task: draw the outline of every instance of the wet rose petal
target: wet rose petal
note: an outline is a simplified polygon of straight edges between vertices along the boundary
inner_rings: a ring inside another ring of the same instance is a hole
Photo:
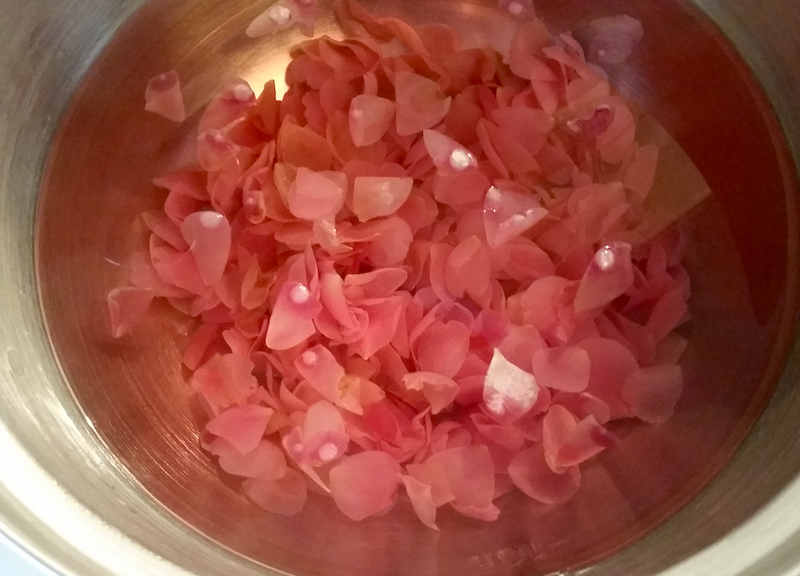
[[[179,77],[177,72],[173,70],[151,78],[147,85],[145,93],[145,110],[155,113],[175,122],[182,122],[186,119],[186,115]]]
[[[634,282],[634,274],[631,259],[631,245],[624,243],[614,242],[598,250],[589,265],[579,285],[574,302],[575,310],[580,312],[604,306],[625,293]]]
[[[190,251],[194,258],[201,276],[208,287],[217,283],[222,277],[230,255],[231,243],[231,227],[224,215],[213,211],[203,211],[188,215],[181,226],[181,231]]]
[[[507,191],[493,186],[487,191],[484,206],[484,224],[489,245],[494,248],[498,247],[527,230],[548,214],[547,210],[541,207],[534,198],[523,196],[515,192]]]
[[[657,365],[638,370],[627,379],[622,390],[622,396],[630,405],[634,415],[644,421],[655,424],[662,423],[672,416],[683,387],[683,375],[680,366],[674,365]]]
[[[135,327],[145,316],[155,295],[152,290],[133,287],[114,288],[108,295],[107,300],[111,322],[111,333],[116,338],[122,337]]]
[[[451,98],[443,95],[437,83],[423,76],[409,72],[399,72],[395,77],[397,133],[402,136],[414,134],[433,127],[444,119],[450,107]]]
[[[376,451],[366,451],[346,458],[330,470],[330,483],[332,496],[338,507],[345,515],[354,520],[359,520],[381,513],[394,504],[401,475],[401,469],[396,460],[384,452]]]
[[[562,503],[573,497],[580,487],[581,474],[577,466],[560,473],[553,472],[545,461],[542,445],[536,445],[516,455],[509,464],[508,472],[515,486],[528,496],[535,500],[548,505]]]
[[[393,101],[374,95],[365,94],[354,97],[351,101],[349,112],[349,127],[353,143],[358,147],[368,146],[380,141],[395,118],[396,106]]]
[[[361,222],[394,214],[403,205],[410,195],[413,185],[413,178],[383,177],[357,177],[353,185],[353,211]]]
[[[267,511],[286,516],[294,515],[300,512],[304,506],[308,491],[306,481],[300,473],[288,468],[285,475],[281,478],[276,480],[254,479],[245,480],[243,484],[244,491],[254,502]]]
[[[321,173],[312,171],[304,167],[300,167],[289,192],[288,207],[291,213],[298,218],[305,220],[317,220],[322,218],[335,216],[344,205],[346,181],[340,173]]]
[[[274,412],[271,408],[253,405],[236,406],[227,410],[209,422],[206,426],[207,431],[227,441],[242,454],[248,453],[257,447],[266,430],[268,422]]]

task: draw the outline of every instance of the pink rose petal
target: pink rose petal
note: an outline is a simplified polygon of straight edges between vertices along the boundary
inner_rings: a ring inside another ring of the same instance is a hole
[[[187,216],[180,228],[184,239],[189,246],[189,251],[193,255],[202,279],[208,287],[215,284],[221,279],[227,265],[231,249],[231,227],[224,215],[213,211],[202,211]]]
[[[383,452],[375,451],[365,451],[346,458],[334,466],[330,471],[330,481],[331,493],[336,504],[345,515],[354,520],[359,520],[381,513],[394,504],[401,475],[400,466],[395,459]]]
[[[507,242],[514,237],[526,231],[547,215],[548,211],[540,206],[537,200],[533,197],[524,196],[515,192],[505,191],[499,188],[491,187],[486,194],[484,206],[484,223],[488,242],[491,247],[496,248]]]
[[[131,331],[145,316],[154,296],[154,292],[150,289],[144,289],[133,287],[126,287],[112,289],[107,296],[107,301],[111,322],[112,334],[115,338],[119,338]]]
[[[625,243],[615,242],[607,245],[598,250],[589,265],[578,287],[574,302],[575,311],[581,312],[601,307],[606,305],[616,298],[624,294],[633,283],[634,275],[631,259],[631,246]]]
[[[581,474],[577,465],[559,474],[552,471],[545,461],[542,445],[536,445],[516,455],[508,466],[508,472],[515,486],[531,498],[548,505],[566,502],[576,494],[580,486]]]
[[[413,184],[413,178],[379,177],[359,177],[355,179],[353,190],[353,211],[361,222],[393,214],[406,202],[412,190]]]
[[[298,218],[306,220],[315,220],[326,217],[335,216],[344,205],[346,180],[341,173],[321,173],[312,171],[304,167],[299,167],[296,178],[290,189],[288,201],[288,207],[291,213]]]
[[[586,351],[577,347],[562,347],[548,348],[544,347],[534,352],[532,360],[533,374],[539,385],[557,390],[576,393],[584,391],[588,385],[590,373],[590,358]]]
[[[371,146],[382,139],[395,117],[396,106],[393,101],[374,95],[363,94],[355,97],[351,100],[348,118],[351,137],[354,144],[358,147]]]
[[[394,80],[396,95],[397,113],[397,133],[402,136],[415,134],[429,128],[433,127],[444,119],[450,107],[451,97],[445,97],[437,83],[423,76],[409,72],[403,71],[397,73]]]
[[[252,374],[254,364],[249,359],[233,354],[221,355],[217,354],[193,373],[191,380],[193,387],[200,393],[217,415],[222,408],[234,405],[244,406],[251,392],[256,389],[258,382]]]
[[[154,77],[149,80],[145,93],[145,110],[155,113],[175,122],[183,122],[186,117],[184,104],[179,77],[177,72],[173,70]]]
[[[245,406],[235,406],[223,412],[206,425],[206,430],[210,433],[222,438],[228,442],[242,454],[248,453],[256,448],[264,435],[269,421],[274,411],[267,407],[252,405]]]
[[[286,282],[281,288],[276,302],[270,317],[265,341],[268,348],[275,350],[285,350],[293,347],[305,341],[316,333],[315,318],[321,309],[321,305],[317,299],[304,284],[297,282]]]
[[[254,502],[267,511],[287,516],[295,515],[302,510],[307,496],[307,485],[305,480],[299,472],[287,468],[285,476],[277,480],[253,479],[245,480],[243,484],[244,491]]]
[[[681,368],[676,365],[658,365],[641,369],[634,373],[626,380],[622,390],[622,398],[630,404],[633,415],[646,422],[655,424],[662,423],[672,416],[683,387],[683,377]]]
[[[415,512],[420,520],[428,527],[435,530],[439,530],[435,523],[436,513],[436,508],[432,496],[432,487],[422,483],[413,477],[408,475],[403,475],[401,479],[405,487]]]

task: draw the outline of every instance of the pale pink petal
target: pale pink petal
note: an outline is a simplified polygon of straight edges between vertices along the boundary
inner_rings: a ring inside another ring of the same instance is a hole
[[[379,350],[389,344],[393,338],[405,309],[406,302],[402,297],[393,296],[386,298],[362,302],[360,306],[367,314],[368,321],[366,329],[354,349],[362,358],[369,359]]]
[[[386,453],[377,451],[365,451],[346,458],[334,466],[330,471],[330,483],[331,493],[339,509],[348,517],[357,521],[382,512],[394,504],[396,497],[398,484],[401,476],[401,468],[397,461]]]
[[[488,447],[476,444],[442,450],[432,455],[425,463],[441,465],[447,478],[450,489],[454,496],[453,504],[462,507],[484,508],[490,506],[494,497],[495,477],[494,465]],[[413,472],[408,472],[417,478]]]
[[[619,242],[613,242],[598,250],[589,265],[578,287],[574,302],[575,311],[580,312],[605,306],[618,297],[625,293],[633,283],[634,279],[630,244]]]
[[[435,130],[428,129],[423,131],[423,138],[424,144],[435,166],[444,172],[453,173],[458,173],[478,167],[477,158],[466,148],[451,138]]]
[[[539,392],[539,387],[533,375],[521,369],[507,360],[498,349],[495,349],[485,380],[483,397],[486,407],[490,414],[507,421],[517,419],[529,411],[535,405]]]
[[[353,211],[361,222],[393,214],[406,202],[412,190],[413,184],[413,178],[407,177],[400,178],[394,177],[357,177],[353,186]]]
[[[227,167],[236,166],[238,162],[237,157],[242,149],[223,133],[217,130],[210,130],[200,134],[197,141],[197,153],[198,161],[202,168],[210,172],[215,172]]]
[[[436,508],[432,496],[432,490],[431,486],[424,484],[410,475],[403,475],[401,479],[405,487],[414,510],[420,520],[431,529],[438,530],[435,522],[436,512]]]
[[[559,473],[578,465],[606,449],[616,445],[617,440],[598,423],[592,415],[579,422],[567,409],[560,405],[553,405],[543,419],[542,426],[543,447],[546,461],[552,470]]]
[[[286,450],[298,463],[313,467],[317,467],[330,463],[345,454],[350,439],[345,430],[345,422],[339,410],[331,403],[327,401],[320,401],[310,405],[305,415],[302,426],[294,429],[284,438],[283,443]]]
[[[458,372],[465,360],[469,349],[470,331],[464,324],[454,321],[445,323],[441,322],[434,322],[420,335],[415,345],[417,361],[420,370],[439,373],[446,377],[451,378]]]
[[[304,167],[300,167],[297,172],[297,176],[289,191],[288,206],[291,213],[298,218],[309,220],[315,220],[336,215],[344,205],[345,193],[347,186],[346,181],[341,173],[321,173],[312,171]]]
[[[145,110],[155,113],[175,122],[183,122],[186,117],[184,104],[179,77],[177,72],[173,70],[154,77],[149,80],[145,93]]]
[[[590,361],[588,353],[580,347],[561,347],[549,348],[545,347],[534,352],[532,360],[534,375],[538,384],[545,387],[568,392],[583,392],[589,384],[590,366]]]
[[[281,30],[287,29],[294,24],[294,16],[288,0],[282,0],[273,4],[251,22],[246,30],[246,35],[253,38],[269,35]]]
[[[452,379],[435,372],[409,372],[402,378],[403,384],[408,390],[416,390],[421,392],[425,398],[430,404],[432,413],[437,414],[451,405],[459,391],[458,386]]]
[[[271,314],[265,340],[267,347],[276,350],[285,350],[293,347],[303,342],[316,333],[314,320],[322,307],[319,301],[304,284],[297,282],[286,282],[280,289],[276,303]]]
[[[203,280],[208,287],[215,284],[221,279],[227,265],[231,250],[231,227],[224,215],[213,211],[203,211],[188,215],[181,226],[181,230],[184,239],[189,246],[189,250],[197,263],[197,267]]]
[[[672,416],[683,387],[683,377],[681,367],[674,365],[660,365],[644,368],[631,375],[626,381],[622,390],[622,398],[630,404],[633,415],[646,422],[655,424],[664,422]]]
[[[284,477],[288,471],[285,457],[283,451],[277,446],[268,440],[261,440],[253,450],[243,454],[236,449],[226,450],[218,454],[220,467],[227,473],[242,477],[269,480],[277,480]]]
[[[111,290],[107,297],[107,301],[111,322],[111,332],[113,337],[118,338],[130,332],[145,316],[154,297],[153,290],[130,287],[124,287]]]
[[[490,254],[485,244],[475,236],[470,236],[455,247],[448,257],[444,273],[445,286],[450,293],[457,298],[461,298],[465,292],[474,298],[484,294],[489,286],[491,277],[491,269]]]
[[[452,98],[444,96],[438,84],[432,80],[411,72],[401,71],[396,74],[394,81],[396,96],[397,110],[396,114],[398,134],[402,136],[411,135],[433,127],[443,120],[448,113]]]
[[[269,421],[274,411],[266,407],[254,405],[235,406],[225,411],[205,425],[208,432],[224,439],[228,442],[242,454],[252,451],[256,448],[264,435]]]
[[[494,248],[498,247],[527,230],[547,215],[548,211],[540,206],[538,201],[532,196],[524,196],[515,192],[508,191],[492,186],[486,194],[484,205],[484,222],[487,240],[490,246]]]
[[[195,371],[191,378],[191,385],[200,393],[217,415],[221,409],[235,404],[241,406],[245,405],[250,394],[257,388],[258,382],[252,374],[254,366],[252,360],[233,354],[221,355],[217,354]]]
[[[241,79],[236,79],[231,83],[207,105],[199,121],[198,132],[202,133],[208,130],[221,130],[246,115],[247,112],[255,108],[256,104],[256,97],[252,89],[247,82]]]
[[[244,481],[243,488],[245,492],[257,505],[268,511],[286,516],[290,516],[299,513],[302,509],[307,496],[307,485],[303,476],[298,472],[292,469],[287,469],[285,475],[277,480],[249,479]]]
[[[591,60],[603,63],[614,64],[619,64],[627,60],[636,46],[643,38],[644,32],[641,22],[627,15],[621,15],[596,19],[590,23],[586,34],[588,38],[587,57]]]
[[[299,355],[295,361],[295,366],[299,372],[311,385],[318,392],[325,398],[337,405],[357,414],[362,414],[363,410],[358,399],[358,390],[348,389],[349,385],[357,384],[356,380],[345,375],[344,369],[333,354],[324,345],[316,345]]]
[[[545,461],[542,445],[536,445],[516,455],[508,466],[508,472],[515,486],[528,496],[547,505],[566,502],[576,494],[580,486],[581,477],[579,468],[575,466],[559,474],[552,471]]]
[[[352,140],[357,147],[369,146],[381,140],[391,124],[395,117],[396,106],[393,101],[374,95],[363,94],[354,97],[351,101],[349,112],[349,127]]]

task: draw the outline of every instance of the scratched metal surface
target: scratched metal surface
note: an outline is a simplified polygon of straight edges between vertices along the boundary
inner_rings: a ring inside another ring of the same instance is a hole
[[[139,85],[160,68],[180,68],[191,104],[197,109],[227,75],[241,74],[256,82],[281,73],[292,37],[254,47],[236,35],[268,2],[154,0],[128,20],[141,2],[112,0],[12,0],[3,4],[6,47],[0,54],[0,278],[0,377],[5,401],[0,406],[0,530],[61,573],[74,576],[270,574],[264,564],[296,574],[592,574],[598,576],[696,575],[789,576],[800,566],[800,454],[796,447],[800,431],[800,350],[796,345],[770,404],[739,451],[709,486],[663,526],[644,536],[684,504],[729,457],[754,420],[784,362],[780,343],[792,341],[798,285],[796,176],[768,106],[711,27],[677,2],[643,3],[618,0],[537,2],[547,19],[566,24],[595,13],[634,12],[666,42],[651,44],[642,68],[618,72],[618,85],[646,108],[651,108],[697,162],[713,189],[724,188],[721,206],[733,214],[758,339],[752,340],[758,371],[730,417],[716,415],[718,442],[687,488],[665,496],[663,508],[640,495],[631,517],[592,523],[592,515],[542,522],[543,510],[506,504],[508,520],[485,527],[449,518],[439,538],[416,525],[410,515],[365,525],[344,524],[324,503],[291,522],[263,516],[220,482],[197,448],[189,402],[178,385],[153,389],[153,381],[180,382],[174,351],[150,357],[146,341],[119,347],[100,336],[106,325],[98,312],[101,289],[115,280],[102,258],[87,259],[86,246],[104,246],[103,256],[120,257],[126,244],[117,230],[149,197],[95,190],[84,197],[58,199],[58,183],[105,182],[112,168],[122,186],[136,182],[138,162],[179,153],[159,124],[145,120],[132,128],[150,136],[149,145],[118,150],[98,147],[98,135],[141,108]],[[797,159],[800,155],[800,116],[795,102],[800,83],[800,5],[780,0],[701,0],[697,2],[733,40],[767,91]],[[471,23],[484,31],[503,24],[489,20],[491,0],[409,2],[365,2],[416,17]],[[70,127],[61,166],[83,157],[76,179],[48,181],[42,207],[37,206],[47,153],[62,119]],[[602,510],[602,499],[618,494],[600,480],[576,514]],[[180,324],[167,317],[150,326],[158,341],[181,339]],[[39,279],[50,335],[46,331],[37,288],[34,247],[37,212],[40,216]],[[758,152],[757,174],[735,172],[750,147]],[[669,64],[671,83],[645,73],[649,61],[651,73]],[[568,534],[576,525],[585,537],[583,544]],[[737,181],[755,184],[739,191]],[[761,202],[748,200],[757,189]]]

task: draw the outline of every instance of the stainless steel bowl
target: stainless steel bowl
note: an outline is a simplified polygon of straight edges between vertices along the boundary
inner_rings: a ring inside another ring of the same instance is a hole
[[[115,264],[129,251],[134,214],[156,201],[147,181],[182,153],[192,125],[178,130],[141,114],[143,85],[151,75],[173,67],[180,70],[190,111],[196,111],[225,80],[241,75],[255,83],[283,75],[291,33],[270,42],[247,41],[240,32],[269,2],[248,0],[92,0],[12,0],[3,5],[0,112],[0,334],[0,531],[62,574],[78,576],[262,574],[513,574],[672,575],[789,576],[800,572],[800,351],[796,326],[800,269],[797,164],[800,154],[800,6],[790,0],[539,0],[536,7],[554,27],[566,28],[594,15],[628,12],[642,19],[648,36],[637,58],[612,72],[620,89],[653,115],[688,156],[677,182],[708,185],[714,193],[682,218],[695,242],[689,256],[697,276],[687,394],[674,421],[659,428],[631,428],[621,449],[602,458],[575,502],[556,511],[511,498],[503,502],[504,519],[490,526],[444,517],[442,533],[432,534],[402,512],[358,526],[340,519],[328,502],[313,501],[299,517],[287,520],[260,513],[214,470],[197,446],[193,405],[177,360],[185,325],[164,313],[124,343],[110,340],[101,298],[121,277]],[[491,17],[494,0],[369,0],[366,5],[418,21],[447,21],[470,33],[503,35],[506,24]]]

